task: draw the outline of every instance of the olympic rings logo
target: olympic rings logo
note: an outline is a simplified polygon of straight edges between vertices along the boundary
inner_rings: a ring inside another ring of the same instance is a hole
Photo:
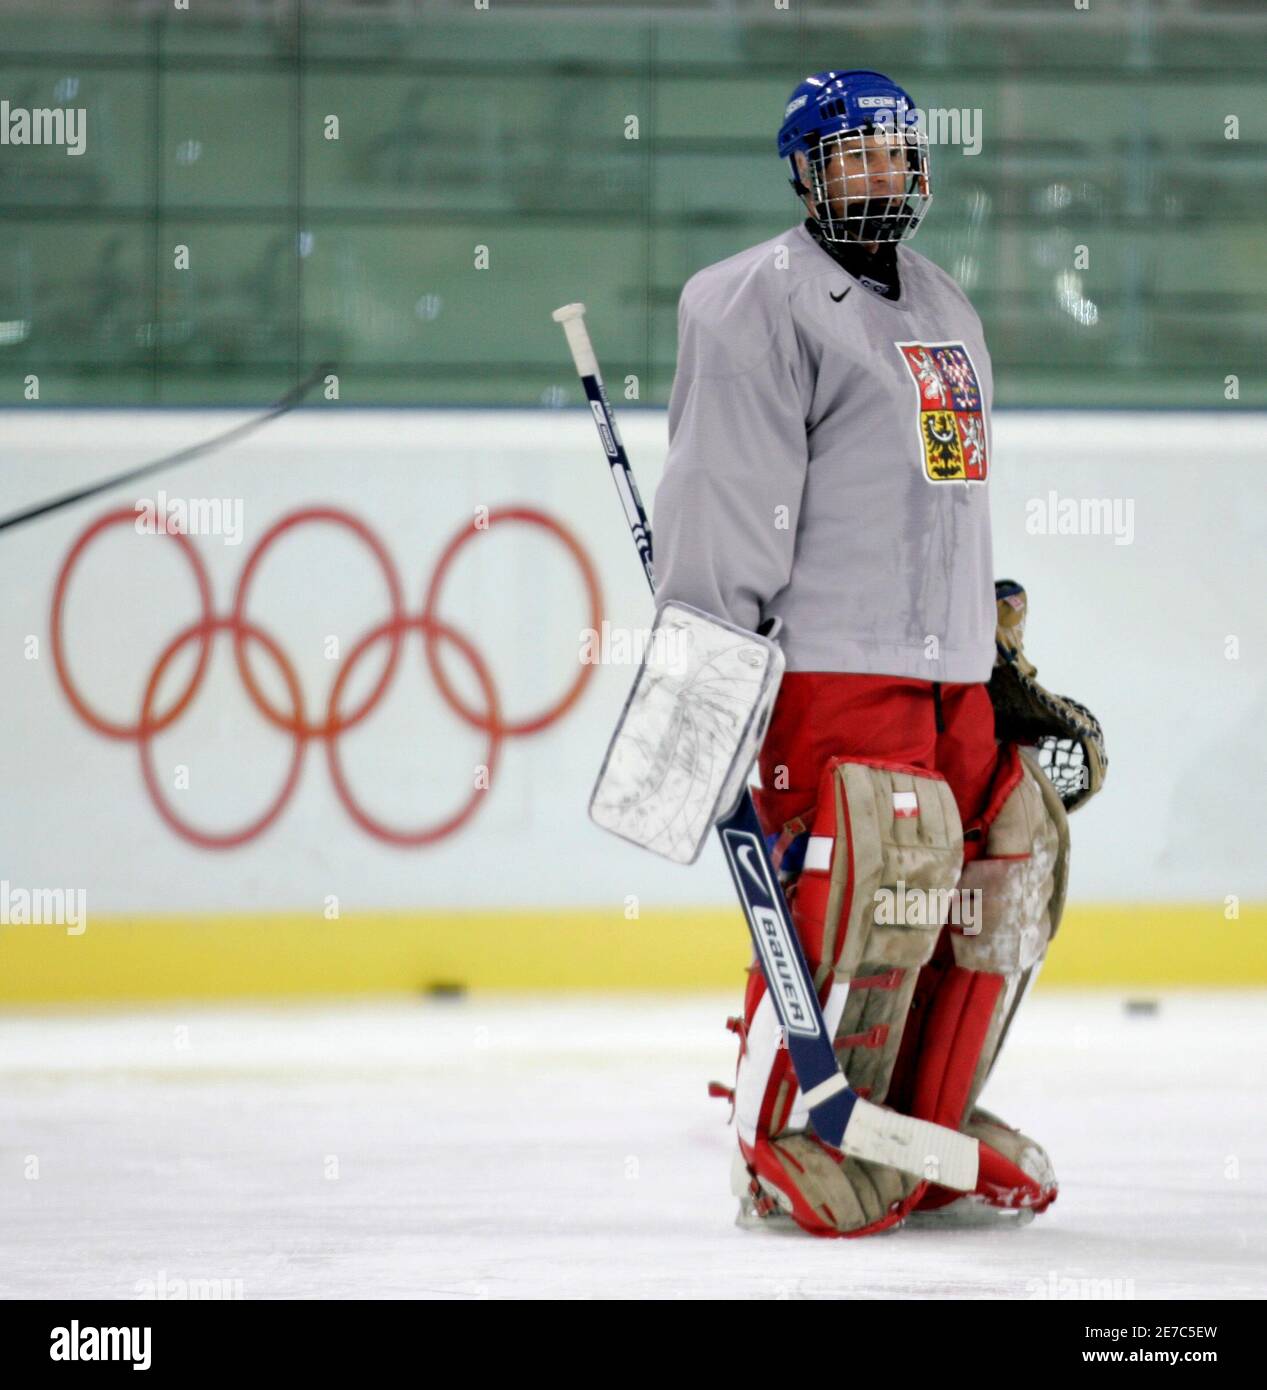
[[[392,685],[407,634],[419,633],[429,673],[449,709],[467,725],[486,735],[483,759],[489,786],[506,738],[538,733],[563,717],[578,700],[594,666],[578,663],[578,674],[558,700],[530,717],[506,720],[487,663],[467,636],[437,614],[442,586],[458,554],[470,541],[500,525],[528,525],[544,532],[562,544],[581,574],[593,629],[600,627],[602,603],[597,573],[586,551],[561,523],[540,510],[519,506],[490,510],[484,525],[473,521],[451,537],[432,573],[419,614],[408,614],[396,566],[379,538],[359,518],[334,507],[307,507],[282,517],[264,534],[246,559],[228,615],[215,613],[207,567],[186,533],[176,530],[161,531],[175,543],[190,566],[199,594],[200,616],[170,639],[149,673],[136,723],[121,723],[97,713],[70,673],[64,641],[64,613],[71,577],[86,548],[103,532],[123,524],[135,528],[136,510],[130,507],[103,515],[84,530],[71,547],[56,578],[49,631],[58,684],[78,717],[100,736],[137,744],[145,786],[158,814],[175,833],[192,844],[209,849],[233,849],[257,838],[278,819],[295,790],[309,743],[323,743],[332,783],[345,810],[366,833],[388,844],[411,848],[432,844],[455,832],[472,817],[487,792],[478,786],[456,812],[420,829],[398,829],[371,815],[351,791],[339,754],[339,736],[366,720]],[[387,617],[358,639],[340,665],[321,719],[309,720],[295,667],[276,639],[249,618],[247,609],[253,583],[266,553],[284,536],[310,523],[339,526],[365,545],[383,576],[388,596]],[[194,701],[208,667],[217,635],[231,635],[237,671],[252,704],[268,723],[291,737],[294,746],[281,790],[259,817],[229,832],[204,830],[179,817],[160,786],[153,759],[153,737],[172,726]],[[381,641],[389,644],[384,670],[368,695],[350,710],[342,707],[349,680],[361,659]],[[162,679],[177,655],[196,642],[198,652],[191,677],[167,709],[158,710]],[[481,693],[478,708],[461,698],[441,664],[438,652],[442,642],[454,650],[470,670]],[[280,675],[286,691],[286,707],[278,707],[263,691],[247,657],[250,644],[262,652]]]

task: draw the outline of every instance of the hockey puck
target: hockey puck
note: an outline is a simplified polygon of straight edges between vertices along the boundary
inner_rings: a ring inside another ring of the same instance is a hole
[[[1155,1016],[1159,1010],[1159,1002],[1154,999],[1127,999],[1125,1003],[1125,1010],[1128,1015],[1135,1016]]]
[[[436,981],[424,985],[420,992],[424,997],[447,1000],[464,998],[466,994],[466,986],[460,983],[449,981]]]

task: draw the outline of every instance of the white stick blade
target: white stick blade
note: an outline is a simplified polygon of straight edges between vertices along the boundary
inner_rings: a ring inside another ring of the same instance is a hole
[[[901,1114],[860,1098],[854,1105],[841,1146],[845,1153],[900,1170],[958,1191],[971,1191],[976,1187],[979,1163],[979,1145],[975,1139],[942,1126]]]

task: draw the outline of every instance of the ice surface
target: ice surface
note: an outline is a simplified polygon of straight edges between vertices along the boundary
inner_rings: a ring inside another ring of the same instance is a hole
[[[728,1177],[733,1141],[725,1102],[706,1098],[706,1080],[733,1078],[734,1040],[722,1027],[738,998],[465,999],[306,1007],[176,1008],[130,1012],[11,1014],[0,1019],[0,1293],[7,1297],[135,1298],[146,1284],[237,1279],[244,1297],[702,1297],[777,1298],[1044,1297],[1084,1288],[1141,1297],[1267,1297],[1267,994],[1162,995],[1157,1013],[1127,1012],[1122,994],[1039,993],[1028,1001],[983,1103],[1048,1146],[1063,1188],[1052,1209],[1023,1230],[909,1230],[852,1242],[736,1230]]]

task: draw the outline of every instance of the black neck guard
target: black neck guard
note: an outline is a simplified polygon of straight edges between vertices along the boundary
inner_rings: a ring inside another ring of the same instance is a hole
[[[895,301],[900,298],[901,289],[895,243],[881,243],[873,254],[859,244],[834,242],[825,238],[816,219],[808,216],[804,223],[805,228],[819,245],[849,274],[880,296]]]

